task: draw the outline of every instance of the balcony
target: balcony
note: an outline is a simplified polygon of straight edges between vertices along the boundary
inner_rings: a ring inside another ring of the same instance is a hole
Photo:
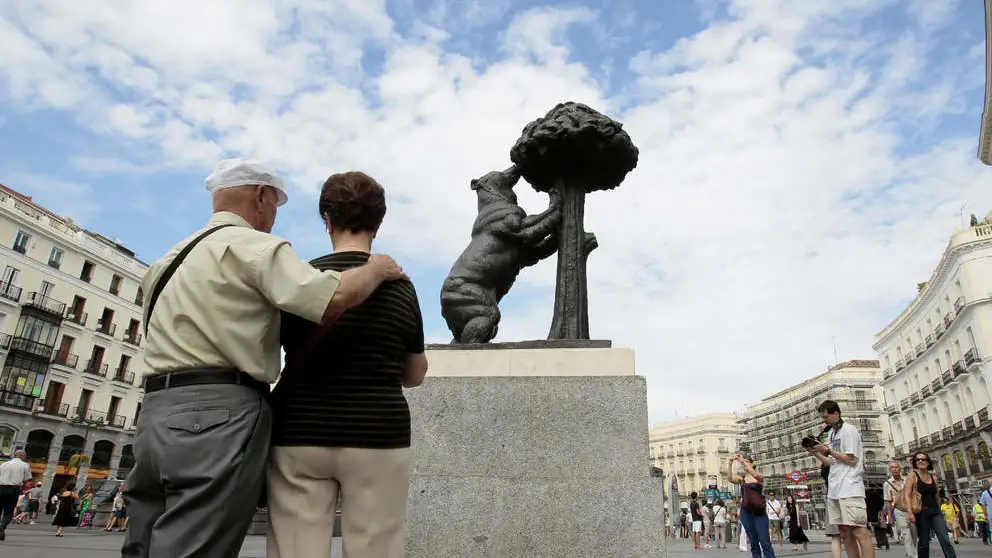
[[[966,430],[971,430],[976,428],[976,424],[975,417],[970,415],[965,418],[964,423]]]
[[[915,392],[910,396],[911,402],[911,404],[917,404],[921,402],[922,400],[921,393],[919,392]]]
[[[946,326],[942,323],[938,322],[938,323],[934,331],[935,338],[938,339],[944,334],[946,330]]]
[[[960,311],[964,308],[965,304],[965,298],[962,296],[957,299],[956,300],[954,304],[954,309],[955,313],[960,313]]]
[[[943,438],[942,433],[938,431],[933,433],[930,436],[931,443],[934,445],[940,444]]]
[[[935,343],[936,342],[936,338],[934,334],[928,334],[925,339],[926,347],[928,348],[932,347]]]
[[[922,448],[928,448],[930,445],[930,437],[928,436],[923,436],[919,438],[919,447]]]
[[[99,320],[97,324],[96,332],[102,334],[109,336],[114,336],[116,332],[116,324],[112,322],[105,324],[103,320]]]
[[[67,418],[70,408],[69,404],[53,405],[45,405],[42,400],[38,400],[37,407],[35,412],[38,414],[57,417]]]
[[[707,450],[703,447],[699,447],[696,452],[699,455],[705,455],[706,451]]]
[[[906,367],[905,363],[903,359],[898,359],[895,363],[895,368],[896,372],[900,371]]]
[[[730,453],[730,449],[727,447],[718,447],[717,452],[727,454],[725,453]]]
[[[109,418],[108,423],[111,427],[124,429],[126,425],[127,420],[125,415],[111,415]]]
[[[911,405],[911,401],[909,397],[902,399],[899,404],[901,408],[908,409]]]
[[[855,404],[854,408],[858,411],[874,411],[878,409],[874,400],[855,400]]]
[[[943,323],[945,327],[949,328],[951,324],[952,324],[954,319],[954,315],[952,312],[948,312],[944,317],[943,319]]]
[[[929,397],[933,396],[933,391],[930,385],[929,384],[922,386],[920,393],[921,399],[924,400]]]
[[[88,318],[88,313],[80,311],[81,310],[71,309],[66,317],[66,320],[77,325],[81,326],[85,326]]]
[[[98,361],[88,360],[83,372],[94,375],[102,377],[106,377],[109,365]]]
[[[12,337],[11,335],[4,333],[0,333],[0,349],[9,349],[11,343]]]
[[[124,335],[123,341],[129,344],[136,346],[140,346],[142,338],[141,334],[134,332],[129,332]]]
[[[914,353],[911,351],[906,355],[905,359],[907,366],[911,363],[915,361],[916,357]]]
[[[987,406],[979,409],[978,414],[978,420],[982,423],[986,423],[989,419],[989,407]]]
[[[971,348],[965,353],[964,357],[964,361],[967,366],[977,363],[981,360],[979,356],[977,348]]]
[[[85,411],[85,418],[87,422],[98,424],[106,424],[106,413],[90,410]],[[77,416],[82,416],[81,414]]]
[[[883,371],[883,379],[888,379],[894,375],[893,369],[889,368],[885,368]]]
[[[20,301],[22,291],[21,287],[14,285],[8,282],[9,283],[0,283],[0,297],[14,302],[16,303]]]
[[[914,440],[908,443],[909,452],[911,453],[916,451],[919,447],[918,441]]]
[[[32,411],[34,408],[36,398],[28,394],[12,392],[4,390],[0,390],[0,406],[10,407],[27,411]]]
[[[33,292],[28,294],[25,300],[22,304],[23,307],[34,308],[55,316],[62,318],[66,308],[66,304],[64,303],[36,292]]]
[[[940,377],[938,377],[931,382],[930,387],[932,393],[936,393],[943,388],[943,383]]]
[[[915,350],[916,356],[918,357],[922,356],[925,352],[926,349],[922,343],[916,345]]]
[[[115,371],[114,377],[111,379],[114,381],[126,383],[133,385],[134,379],[134,373],[123,368],[119,367]]]
[[[11,339],[10,346],[10,351],[17,351],[27,353],[41,358],[45,360],[50,360],[54,351],[55,347],[51,345],[44,344],[34,340],[24,337],[18,337],[16,336]]]
[[[941,379],[944,386],[946,386],[955,380],[955,376],[952,370],[945,370],[941,375]]]
[[[950,441],[953,437],[954,433],[952,427],[946,427],[941,430],[942,440],[946,442]]]
[[[954,435],[959,435],[964,434],[965,430],[963,421],[959,421],[954,423],[953,427],[953,431]]]
[[[64,366],[75,369],[77,367],[79,358],[77,354],[65,352],[57,352],[52,361],[53,364]]]
[[[885,410],[886,414],[891,415],[897,414],[900,410],[899,406],[894,404],[895,405],[890,405],[885,407]]]
[[[964,360],[959,360],[954,363],[952,368],[953,374],[955,378],[964,374],[967,373],[968,370]]]

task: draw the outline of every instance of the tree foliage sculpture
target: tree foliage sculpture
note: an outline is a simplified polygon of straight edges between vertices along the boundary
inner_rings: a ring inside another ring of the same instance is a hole
[[[639,152],[620,123],[581,103],[565,102],[557,105],[543,117],[528,124],[510,152],[511,160],[520,170],[524,178],[538,191],[559,193],[562,200],[562,217],[557,234],[558,246],[558,260],[554,315],[548,339],[589,339],[587,283],[586,264],[589,253],[597,247],[595,235],[584,231],[584,203],[587,192],[615,189],[637,165]]]

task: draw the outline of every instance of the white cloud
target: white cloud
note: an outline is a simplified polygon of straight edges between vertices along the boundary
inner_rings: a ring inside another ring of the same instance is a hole
[[[102,133],[160,147],[165,165],[192,165],[204,172],[225,152],[247,153],[270,161],[310,196],[330,171],[356,167],[377,176],[389,190],[390,212],[380,238],[401,258],[445,270],[467,241],[475,208],[469,180],[508,165],[508,152],[524,125],[562,100],[580,100],[620,119],[640,149],[640,164],[619,189],[589,195],[585,228],[596,233],[601,246],[589,258],[592,335],[637,349],[638,372],[648,376],[653,419],[670,418],[677,405],[683,413],[731,409],[821,371],[833,360],[832,337],[836,337],[840,359],[870,357],[872,337],[931,272],[965,202],[975,214],[992,205],[986,170],[975,161],[973,131],[945,138],[925,132],[966,107],[953,101],[980,84],[968,60],[935,60],[932,27],[948,20],[945,12],[911,12],[921,26],[892,32],[869,25],[870,15],[899,3],[870,0],[734,0],[727,19],[708,4],[706,28],[662,51],[602,52],[604,60],[575,61],[574,34],[594,33],[603,13],[583,8],[539,8],[515,14],[499,38],[503,54],[454,52],[446,42],[468,18],[482,25],[499,19],[476,3],[461,12],[427,11],[406,37],[389,18],[383,2],[215,1],[196,19],[172,2],[88,3],[85,9],[50,0],[0,9],[0,25],[14,55],[0,58],[0,83],[15,106],[63,108]],[[524,272],[506,301],[500,339],[544,338],[550,325],[553,260]],[[604,91],[599,68],[630,56],[629,80]],[[302,242],[326,242],[315,218],[292,229]],[[523,205],[536,213],[548,200],[523,183],[517,188]],[[362,68],[362,49],[372,47],[384,57],[380,75]],[[80,159],[81,168],[118,170],[119,162]],[[435,297],[439,285],[421,285],[422,296]]]

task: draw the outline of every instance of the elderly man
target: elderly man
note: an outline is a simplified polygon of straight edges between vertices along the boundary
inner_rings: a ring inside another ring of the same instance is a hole
[[[288,200],[281,178],[258,163],[244,159],[222,160],[205,182],[212,196],[214,213],[206,227],[178,244],[150,267],[142,283],[143,292],[151,293],[144,311],[146,338],[142,371],[145,395],[134,447],[136,461],[125,486],[130,525],[122,551],[124,557],[183,558],[235,558],[239,552],[262,491],[270,439],[271,411],[265,399],[280,370],[279,311],[295,314],[316,323],[330,324],[339,313],[365,300],[382,282],[406,277],[390,256],[372,255],[367,264],[342,272],[318,271],[300,258],[285,239],[270,235],[278,208]]]
[[[32,478],[31,466],[26,462],[26,453],[22,450],[16,450],[12,459],[0,465],[0,541],[6,540],[6,529],[12,520],[19,497],[23,488]]]

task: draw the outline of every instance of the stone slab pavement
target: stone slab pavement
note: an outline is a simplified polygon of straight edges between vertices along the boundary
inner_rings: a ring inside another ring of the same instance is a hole
[[[8,528],[6,540],[0,543],[0,556],[14,558],[107,558],[120,557],[120,552],[124,539],[124,533],[105,532],[98,528],[81,530],[72,528],[64,529],[64,537],[55,537],[55,527],[51,526],[50,521],[33,525],[12,525]],[[264,536],[247,536],[238,558],[266,558],[266,541]],[[335,539],[335,546],[329,558],[338,558],[342,557],[340,539]]]
[[[119,558],[124,536],[120,533],[107,533],[97,529],[66,529],[62,538],[54,536],[55,527],[45,524],[33,525],[13,525],[8,529],[6,541],[0,543],[0,556],[15,558]],[[657,557],[676,558],[743,558],[749,555],[738,550],[735,544],[724,551],[715,549],[694,551],[691,540],[677,539],[668,539],[666,549],[658,553]],[[775,544],[776,555],[785,558],[792,556],[813,556],[817,558],[826,558],[830,556],[828,539],[820,532],[806,532],[811,542],[806,551],[794,552],[788,543],[782,550]],[[992,552],[992,546],[985,546],[975,539],[962,539],[961,544],[954,546],[959,558],[988,558]],[[265,538],[260,536],[248,536],[238,558],[265,558]],[[889,549],[875,552],[881,558],[903,558],[902,547],[894,545]],[[944,558],[939,546],[934,542],[931,546],[931,558]],[[335,539],[335,548],[330,558],[341,558],[340,539]],[[441,558],[464,558],[460,557],[436,557]],[[534,557],[539,558],[560,558],[556,557]]]

